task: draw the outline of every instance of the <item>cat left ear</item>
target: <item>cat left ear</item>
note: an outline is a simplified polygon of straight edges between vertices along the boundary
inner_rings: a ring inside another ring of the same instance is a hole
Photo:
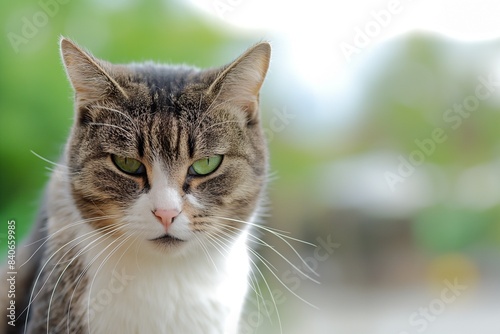
[[[84,104],[101,100],[115,93],[120,96],[128,98],[125,91],[110,74],[110,64],[106,62],[97,59],[89,53],[84,50],[68,39],[62,38],[60,42],[61,55],[65,66],[68,77],[75,91],[77,99],[80,103]]]
[[[270,44],[266,42],[262,42],[249,49],[242,55],[223,70],[211,85],[208,91],[216,96],[216,101],[232,104],[237,106],[248,113],[249,122],[254,122],[258,120],[259,100],[259,92],[264,80],[269,66],[271,50]]]

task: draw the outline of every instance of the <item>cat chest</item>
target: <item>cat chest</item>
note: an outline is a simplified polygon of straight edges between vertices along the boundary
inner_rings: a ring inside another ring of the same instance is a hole
[[[224,333],[224,321],[230,311],[230,306],[225,304],[217,298],[216,289],[194,282],[184,281],[170,277],[147,279],[138,276],[125,270],[112,272],[111,277],[104,277],[96,278],[89,293],[86,303],[87,313],[92,333],[180,333]]]

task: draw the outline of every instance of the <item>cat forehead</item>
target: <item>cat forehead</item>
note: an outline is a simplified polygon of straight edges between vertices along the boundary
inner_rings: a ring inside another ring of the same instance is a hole
[[[214,106],[204,101],[202,93],[197,95],[192,92],[173,94],[160,87],[147,87],[147,93],[131,94],[127,101],[109,101],[106,105],[99,104],[94,107],[95,115],[93,123],[102,124],[107,124],[111,126],[93,126],[90,135],[90,140],[94,142],[92,133],[99,134],[96,146],[103,142],[115,151],[123,150],[123,154],[161,160],[165,159],[171,161],[186,158],[200,157],[232,151],[233,143],[242,143],[242,133],[246,123],[244,114],[219,106]]]
[[[128,91],[126,100],[121,96],[110,96],[106,101],[134,116],[143,116],[150,114],[158,118],[183,117],[194,118],[210,106],[212,96],[205,93],[213,76],[209,71],[201,71],[197,69],[183,66],[171,66],[148,63],[144,64],[121,66],[117,72],[116,81]],[[150,120],[151,117],[144,117]]]

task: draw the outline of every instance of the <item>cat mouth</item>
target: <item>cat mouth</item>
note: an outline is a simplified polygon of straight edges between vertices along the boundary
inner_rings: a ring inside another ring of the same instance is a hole
[[[180,239],[168,234],[165,234],[161,236],[153,239],[150,239],[151,241],[164,243],[169,244],[175,244],[186,241],[181,239]]]

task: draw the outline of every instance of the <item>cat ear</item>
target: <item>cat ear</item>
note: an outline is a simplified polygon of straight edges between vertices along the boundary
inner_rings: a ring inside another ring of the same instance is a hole
[[[128,98],[125,91],[113,78],[109,73],[111,65],[108,63],[97,59],[89,53],[85,51],[70,40],[63,37],[60,42],[60,46],[61,54],[68,77],[75,91],[78,102],[84,104],[101,100],[115,93]]]
[[[259,92],[264,80],[269,66],[271,50],[270,44],[266,42],[262,42],[249,49],[237,59],[226,67],[222,71],[211,85],[208,92],[216,95],[216,101],[233,104],[248,112],[249,121],[252,122],[258,119]]]

